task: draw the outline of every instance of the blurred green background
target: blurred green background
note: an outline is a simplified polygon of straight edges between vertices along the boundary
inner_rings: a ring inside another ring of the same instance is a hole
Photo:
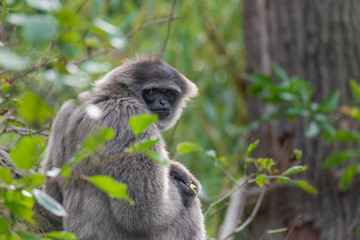
[[[168,33],[168,18],[171,11],[172,1],[158,0],[136,1],[112,0],[71,0],[67,1],[51,0],[46,1],[26,0],[2,1],[0,13],[1,28],[0,67],[1,86],[0,113],[8,118],[2,124],[32,129],[34,134],[48,131],[52,120],[61,104],[82,91],[89,89],[92,82],[122,63],[124,59],[136,55],[159,55]],[[177,159],[186,165],[201,182],[203,186],[203,195],[204,209],[221,194],[231,188],[232,184],[221,168],[239,179],[243,171],[243,157],[246,143],[240,127],[244,123],[246,116],[245,104],[242,99],[242,76],[244,65],[244,52],[242,28],[242,10],[240,1],[204,0],[190,1],[178,0],[176,4],[170,33],[163,59],[176,68],[199,87],[200,95],[190,102],[176,128],[165,132],[164,136],[171,156],[175,155],[177,143],[187,141],[195,143],[207,151],[214,150],[220,160],[216,162],[203,152],[199,152],[182,156]],[[7,151],[14,148],[23,135],[16,130],[2,132],[0,136],[0,146]],[[219,214],[207,221],[207,229],[209,236],[215,236],[223,215]],[[40,134],[46,141],[48,136]]]

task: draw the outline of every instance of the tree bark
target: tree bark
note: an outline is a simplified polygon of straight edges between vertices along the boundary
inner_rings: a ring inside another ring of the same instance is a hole
[[[327,1],[297,0],[290,1],[286,0],[244,0],[243,4],[246,59],[246,73],[261,72],[270,73],[271,63],[275,63],[285,70],[290,76],[297,76],[310,81],[315,90],[314,101],[318,102],[323,101],[332,91],[338,91],[341,95],[341,104],[348,103],[351,98],[349,83],[350,78],[360,80],[360,47],[358,43],[360,38],[360,2],[356,0],[331,0]],[[306,180],[316,186],[319,191],[318,196],[312,196],[299,189],[295,189],[291,187],[277,188],[269,193],[261,211],[250,228],[254,238],[259,240],[266,230],[287,227],[287,232],[270,235],[266,235],[264,239],[311,240],[316,239],[325,240],[356,239],[356,234],[360,225],[360,192],[356,187],[360,182],[356,178],[347,192],[341,192],[338,187],[338,176],[335,169],[324,170],[322,166],[324,159],[332,153],[352,146],[336,143],[330,144],[320,140],[305,138],[305,127],[307,119],[299,118],[294,124],[285,120],[281,120],[267,124],[252,134],[250,141],[260,138],[260,145],[257,150],[258,155],[275,158],[281,170],[290,166],[289,160],[294,149],[301,149],[303,153],[302,164],[309,166],[309,170],[301,176]],[[267,111],[268,106],[261,104],[258,98],[248,97],[249,121],[256,119]]]

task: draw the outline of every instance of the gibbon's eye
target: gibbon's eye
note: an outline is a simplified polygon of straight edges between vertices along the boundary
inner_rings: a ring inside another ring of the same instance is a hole
[[[154,91],[152,90],[148,90],[148,95],[153,95],[154,93]]]
[[[167,97],[171,97],[172,95],[173,94],[169,91],[167,91],[166,94]]]

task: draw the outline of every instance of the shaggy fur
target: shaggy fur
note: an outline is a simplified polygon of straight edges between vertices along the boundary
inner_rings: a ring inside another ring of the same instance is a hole
[[[173,172],[193,181],[199,193],[201,188],[200,184],[182,164],[170,160],[170,165],[166,166],[157,164],[142,153],[126,154],[120,159],[111,163],[93,167],[84,175],[96,175],[100,174],[110,176],[119,181],[127,184],[129,197],[134,200],[135,206],[130,206],[126,201],[111,198],[91,184],[81,179],[72,179],[68,182],[47,180],[44,186],[45,191],[61,203],[69,215],[63,219],[63,226],[65,230],[76,234],[78,240],[95,240],[99,239],[116,240],[201,240],[205,239],[204,222],[199,199],[196,195],[190,197],[175,184]],[[96,155],[84,160],[75,166],[73,170],[86,168],[94,161],[105,161],[123,152],[125,148],[133,144],[135,139],[128,125],[129,117],[149,112],[142,96],[142,91],[148,88],[159,87],[175,89],[181,93],[181,97],[174,104],[171,116],[146,129],[137,140],[147,139],[151,137],[158,137],[162,139],[151,149],[167,158],[168,154],[160,131],[172,127],[180,116],[186,101],[197,94],[197,87],[176,70],[157,58],[135,58],[108,73],[104,78],[96,82],[92,93],[83,93],[78,97],[86,104],[94,104],[102,110],[102,115],[100,119],[94,120],[89,117],[82,107],[77,104],[72,100],[62,106],[54,122],[46,154],[44,169],[45,173],[54,167],[58,168],[67,163],[76,152],[76,146],[84,141],[88,135],[102,126],[113,128],[116,136],[105,145]]]

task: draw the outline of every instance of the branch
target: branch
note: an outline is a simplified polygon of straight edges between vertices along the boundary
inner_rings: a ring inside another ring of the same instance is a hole
[[[178,14],[177,16],[173,16],[167,17],[156,19],[152,21],[145,23],[135,28],[128,33],[125,37],[128,38],[132,37],[134,35],[141,30],[152,25],[158,24],[166,22],[172,21],[179,18],[180,17]]]
[[[41,130],[30,130],[26,128],[23,127],[13,126],[12,127],[6,128],[4,132],[15,132],[21,135],[21,136],[38,135],[48,136],[49,134],[49,132]]]
[[[250,216],[249,216],[245,222],[238,227],[230,234],[226,237],[221,240],[224,240],[228,239],[232,236],[241,231],[245,228],[252,222],[256,215],[264,198],[266,190],[266,185],[264,185],[260,195],[252,212]]]
[[[211,209],[219,203],[221,202],[230,196],[237,190],[243,187],[248,183],[248,179],[247,179],[242,183],[240,184],[229,192],[223,196],[221,197],[216,201],[210,204],[210,205],[206,211],[205,210],[204,216],[206,217],[209,213]]]
[[[224,221],[220,230],[219,237],[219,239],[222,239],[232,233],[233,229],[235,229],[242,218],[243,212],[244,211],[247,194],[247,188],[242,188],[244,189],[239,189],[233,193],[230,197],[229,207],[227,209]]]
[[[42,67],[48,63],[47,59],[46,61],[36,64],[29,68],[19,72],[13,76],[10,80],[10,84],[14,82],[17,79],[15,78],[21,77],[27,74],[37,70],[38,69]],[[1,74],[11,71],[7,69],[3,69],[5,70],[0,71],[0,75],[3,75]]]
[[[173,14],[174,16],[174,11],[176,3],[176,0],[173,0],[171,8],[170,16],[167,32],[166,38],[163,45],[161,52],[159,55],[160,58],[164,58],[163,57],[167,44],[170,34],[172,22]]]

